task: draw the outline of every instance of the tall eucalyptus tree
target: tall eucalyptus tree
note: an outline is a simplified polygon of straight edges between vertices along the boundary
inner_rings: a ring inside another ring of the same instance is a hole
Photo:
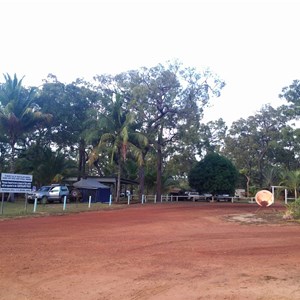
[[[286,164],[295,164],[295,156],[291,155],[292,147],[287,147],[288,143],[286,138],[284,142],[284,137],[290,129],[287,123],[287,118],[283,111],[282,106],[276,109],[269,105],[266,105],[256,114],[245,119],[241,119],[233,123],[225,140],[225,148],[222,152],[233,161],[242,174],[246,176],[249,184],[250,180],[259,187],[263,187],[265,179],[268,170],[273,167],[286,167]],[[291,136],[289,141],[292,141]]]
[[[77,174],[78,180],[87,173],[86,168],[88,157],[88,147],[87,140],[90,140],[89,135],[96,130],[97,112],[95,108],[99,99],[99,94],[91,89],[87,83],[81,80],[68,84],[60,82],[55,76],[50,74],[42,87],[37,101],[42,110],[53,115],[53,120],[44,134],[49,146],[54,147],[78,162],[78,169]]]
[[[98,76],[97,79],[102,89],[119,91],[135,110],[137,120],[141,125],[141,131],[146,134],[150,142],[156,148],[157,164],[157,177],[156,179],[157,189],[156,193],[159,200],[161,195],[162,185],[163,163],[167,157],[166,146],[171,143],[180,142],[180,131],[189,134],[189,129],[193,126],[198,127],[203,113],[203,109],[209,102],[212,96],[218,96],[225,83],[211,73],[207,72],[200,73],[194,68],[186,68],[178,61],[165,63],[165,65],[160,64],[152,68],[144,68],[123,73],[110,77]]]

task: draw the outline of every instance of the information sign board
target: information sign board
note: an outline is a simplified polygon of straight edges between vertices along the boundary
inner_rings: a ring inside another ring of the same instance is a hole
[[[3,193],[27,193],[31,192],[32,179],[32,175],[23,174],[5,173],[1,173],[0,192]]]

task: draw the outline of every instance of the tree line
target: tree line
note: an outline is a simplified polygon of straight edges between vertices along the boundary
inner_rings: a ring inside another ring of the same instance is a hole
[[[282,179],[282,172],[299,170],[299,129],[293,124],[299,116],[300,82],[295,80],[290,86],[283,88],[280,96],[286,100],[287,104],[276,108],[266,105],[256,114],[245,119],[241,118],[235,121],[229,129],[222,119],[206,123],[202,121],[204,109],[219,96],[225,84],[217,75],[207,70],[200,72],[192,67],[187,67],[178,61],[172,61],[149,68],[142,68],[125,72],[115,75],[104,74],[95,76],[91,83],[80,78],[71,83],[61,83],[55,75],[49,74],[40,87],[24,87],[22,78],[4,73],[4,81],[0,86],[0,171],[32,174],[37,186],[62,181],[64,177],[75,176],[79,179],[87,175],[114,176],[119,178],[116,199],[120,196],[120,176],[139,181],[139,194],[154,193],[159,197],[173,186],[189,189],[188,174],[196,163],[210,153],[217,153],[229,159],[237,169],[241,177],[240,185],[246,186],[249,192],[251,188],[266,187],[276,184]]]

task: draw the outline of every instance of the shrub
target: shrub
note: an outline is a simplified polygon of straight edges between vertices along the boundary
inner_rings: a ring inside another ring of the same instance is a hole
[[[287,210],[286,211],[284,217],[286,219],[300,219],[300,197],[293,202],[289,204],[286,205]]]

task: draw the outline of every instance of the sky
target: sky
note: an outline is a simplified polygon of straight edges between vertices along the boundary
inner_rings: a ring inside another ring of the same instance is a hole
[[[0,82],[4,81],[2,74],[17,74],[18,78],[24,77],[23,82],[25,86],[40,85],[49,73],[56,75],[61,82],[69,83],[78,78],[90,80],[97,74],[115,74],[142,67],[151,67],[169,60],[178,59],[186,66],[194,67],[201,71],[208,68],[226,82],[220,97],[211,100],[210,108],[205,111],[204,121],[222,118],[230,125],[233,121],[253,115],[265,105],[270,104],[275,107],[283,103],[278,97],[283,87],[288,86],[294,79],[300,79],[300,43],[299,38],[300,20],[299,16],[300,0],[217,1],[213,0],[131,0],[85,0],[31,0],[0,0],[0,27],[1,31],[0,58]]]

